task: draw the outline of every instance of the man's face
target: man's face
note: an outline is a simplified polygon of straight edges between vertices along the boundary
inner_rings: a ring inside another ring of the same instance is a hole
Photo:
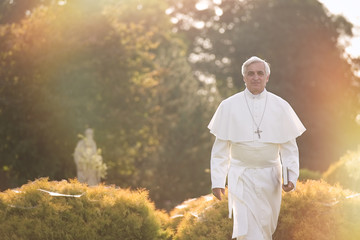
[[[260,62],[254,62],[248,66],[246,72],[245,71],[244,81],[246,84],[248,90],[253,94],[260,94],[264,89],[270,77],[266,75],[264,63]]]

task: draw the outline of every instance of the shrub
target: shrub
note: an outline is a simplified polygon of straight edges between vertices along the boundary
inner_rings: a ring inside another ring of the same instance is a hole
[[[173,222],[173,226],[177,231],[174,240],[220,240],[231,239],[232,231],[232,219],[228,219],[228,207],[227,200],[219,201],[211,195],[207,195],[196,199],[187,200],[182,204],[176,207],[170,214]]]
[[[299,181],[314,180],[320,180],[322,178],[322,174],[321,173],[317,171],[313,171],[308,169],[300,169],[299,180]]]
[[[283,194],[282,206],[277,229],[274,235],[274,240],[290,239],[295,240],[340,240],[344,239],[351,240],[355,240],[360,233],[360,229],[354,225],[352,226],[353,223],[360,224],[360,199],[356,198],[352,199],[346,197],[353,195],[353,193],[338,186],[332,186],[323,181],[316,181],[310,180],[304,183],[298,182],[296,191],[291,192],[287,194]],[[347,232],[352,232],[349,235]],[[345,238],[345,232],[347,234]]]
[[[332,186],[323,181],[307,180],[309,181],[297,183],[297,189],[289,193],[283,193],[283,200],[277,229],[273,237],[274,240],[355,240],[359,239],[360,233],[360,198],[353,193],[338,186]],[[206,196],[196,199],[192,199],[177,207],[171,214],[174,228],[176,228],[175,240],[213,240],[220,240],[231,239],[232,227],[232,220],[228,218],[228,211],[227,200],[219,201],[210,196]],[[349,199],[348,196],[354,196]]]
[[[145,190],[132,191],[104,185],[89,187],[75,180],[56,182],[50,182],[44,178],[29,183],[16,190],[8,190],[0,194],[0,232],[2,240],[41,240],[45,239],[60,240],[100,240],[155,239],[170,239],[171,233],[167,228],[168,216],[160,211],[156,211],[153,204],[148,199],[148,194]],[[49,192],[65,194],[70,196],[51,196]],[[78,195],[71,198],[70,195]]]
[[[360,150],[356,151],[350,151],[342,157],[341,157],[339,161],[331,165],[327,171],[323,174],[323,178],[329,183],[334,184],[338,183],[344,187],[357,192],[360,192]]]

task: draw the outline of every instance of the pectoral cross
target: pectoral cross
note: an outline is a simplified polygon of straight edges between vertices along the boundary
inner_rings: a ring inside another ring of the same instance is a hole
[[[262,133],[261,129],[260,131],[259,128],[257,128],[257,131],[253,132],[257,134],[258,134],[259,140],[261,138],[260,133]]]

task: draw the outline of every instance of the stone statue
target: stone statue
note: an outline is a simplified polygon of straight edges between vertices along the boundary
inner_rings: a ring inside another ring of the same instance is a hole
[[[85,136],[80,136],[83,138],[77,144],[75,149],[74,156],[75,163],[77,167],[77,177],[80,182],[86,183],[90,186],[96,185],[100,183],[100,179],[106,177],[106,165],[102,162],[101,150],[97,148],[96,144],[93,138],[93,130],[89,128],[85,132]]]

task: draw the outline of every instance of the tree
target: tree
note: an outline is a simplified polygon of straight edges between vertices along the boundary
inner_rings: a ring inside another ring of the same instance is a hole
[[[209,190],[207,173],[210,136],[206,134],[206,123],[209,118],[208,96],[198,94],[199,83],[194,79],[186,59],[186,47],[180,37],[172,32],[169,18],[165,13],[166,5],[163,1],[155,0],[143,2],[96,0],[90,1],[69,1],[64,5],[49,4],[37,7],[19,23],[0,25],[1,65],[0,78],[5,80],[1,87],[0,112],[0,143],[2,188],[18,186],[29,180],[42,176],[48,176],[53,179],[75,177],[75,166],[72,154],[76,144],[76,136],[90,126],[95,130],[95,140],[101,149],[104,161],[109,168],[106,182],[123,187],[145,187],[149,189],[151,197],[164,206],[164,197],[175,204],[192,195],[199,195]],[[168,189],[164,181],[182,186],[172,189]],[[187,168],[180,171],[173,167],[182,168],[184,164]]]
[[[60,1],[54,0],[4,0],[0,5],[0,24],[19,23],[26,15],[30,15],[33,10],[37,7],[47,5],[54,5],[65,1],[58,0]]]
[[[181,39],[170,32],[162,32],[157,36],[158,48],[153,49],[154,57],[153,62],[159,71],[158,80],[150,102],[153,107],[149,113],[153,122],[152,135],[158,142],[155,155],[146,157],[137,163],[136,169],[143,169],[144,173],[132,175],[133,179],[138,179],[141,185],[149,189],[151,198],[155,200],[158,206],[169,209],[176,204],[187,198],[200,195],[209,192],[210,179],[208,172],[211,141],[206,126],[213,110],[212,105],[208,104],[209,98],[214,97],[212,93],[202,95],[201,84],[194,77],[186,58],[186,47]],[[115,16],[123,16],[119,21],[130,18],[133,22],[145,24],[146,28],[159,28],[159,22],[163,24],[162,28],[171,30],[171,25],[167,16],[154,13],[154,9],[164,13],[167,5],[159,5],[148,1],[140,6],[143,11],[133,12],[123,7],[118,9],[129,14],[122,15],[117,12]],[[142,23],[143,19],[147,19],[146,23]],[[159,19],[161,15],[164,19]]]
[[[296,0],[258,0],[236,1],[229,0],[219,1],[199,1],[185,0],[180,3],[176,1],[172,2],[172,15],[177,21],[176,28],[187,36],[192,44],[189,55],[193,60],[193,68],[206,74],[215,76],[217,88],[223,98],[244,88],[241,78],[240,67],[243,62],[252,55],[257,55],[269,61],[272,68],[268,89],[289,101],[302,120],[308,131],[299,140],[299,145],[301,156],[301,166],[316,170],[325,170],[330,163],[336,161],[346,149],[354,147],[359,140],[359,129],[354,120],[359,105],[356,99],[354,82],[358,81],[353,72],[352,68],[344,54],[344,49],[337,44],[340,37],[352,35],[352,25],[342,17],[329,15],[321,4],[315,0],[300,1]]]

